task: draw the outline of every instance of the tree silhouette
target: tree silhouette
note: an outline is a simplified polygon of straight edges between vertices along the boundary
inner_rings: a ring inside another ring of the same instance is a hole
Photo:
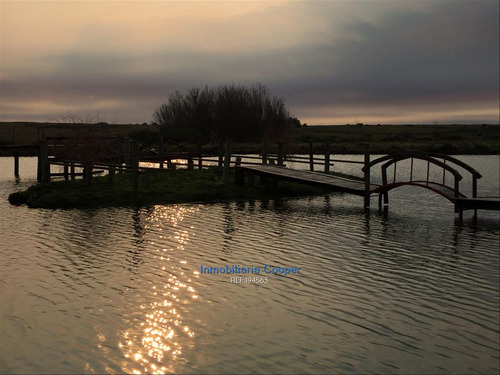
[[[153,121],[158,124],[166,135],[173,138],[195,138],[200,142],[212,142],[222,139],[230,138],[236,141],[260,141],[264,138],[272,139],[285,138],[289,129],[297,124],[298,119],[291,117],[282,98],[272,97],[267,87],[261,84],[255,84],[250,87],[238,86],[234,85],[223,85],[213,88],[207,86],[203,89],[194,88],[184,95],[177,91],[169,97],[167,102],[159,106],[153,113]]]

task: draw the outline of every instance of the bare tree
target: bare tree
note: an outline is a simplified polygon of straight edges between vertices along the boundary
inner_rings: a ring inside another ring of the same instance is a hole
[[[230,85],[224,85],[213,88],[206,87],[201,90],[197,88],[191,89],[185,96],[178,91],[169,97],[167,102],[159,106],[153,113],[153,121],[159,125],[163,132],[170,136],[185,137],[193,137],[203,142],[226,138],[230,138],[237,141],[259,141],[264,137],[273,139],[285,137],[292,124],[290,115],[282,98],[272,97],[266,86],[261,84],[257,84],[249,87]]]

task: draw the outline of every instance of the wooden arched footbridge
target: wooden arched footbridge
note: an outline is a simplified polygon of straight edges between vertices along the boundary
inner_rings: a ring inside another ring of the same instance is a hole
[[[365,207],[370,207],[370,197],[377,194],[379,198],[379,206],[389,203],[388,192],[400,186],[414,186],[424,188],[439,194],[455,205],[455,211],[462,217],[464,210],[473,209],[476,216],[478,209],[493,210],[500,210],[500,197],[478,197],[478,180],[482,177],[480,173],[470,166],[458,159],[448,155],[432,153],[403,153],[386,155],[370,162],[370,156],[367,151],[363,165],[362,170],[364,174],[363,180],[354,180],[312,171],[297,170],[275,165],[254,165],[241,167],[249,177],[249,181],[253,180],[253,173],[278,179],[327,188],[336,191],[340,191],[361,196],[364,196]],[[426,173],[424,178],[419,174],[417,179],[414,166],[416,159],[426,163]],[[379,164],[381,169],[382,184],[376,184],[371,181],[371,173]],[[398,175],[398,163],[410,160],[410,169],[405,168],[405,173]],[[470,187],[466,187],[461,183],[464,178],[465,173],[470,180]],[[436,168],[440,174],[440,180],[435,180]],[[434,173],[430,174],[433,167]]]

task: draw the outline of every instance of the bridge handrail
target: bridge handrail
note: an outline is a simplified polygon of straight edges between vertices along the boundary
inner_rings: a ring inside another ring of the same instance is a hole
[[[445,154],[433,153],[427,153],[425,154],[431,156],[450,161],[458,165],[463,168],[469,172],[478,179],[482,178],[482,175],[476,170],[467,164],[460,160],[451,156]]]
[[[386,163],[381,166],[384,175],[388,167],[392,164],[402,160],[413,158],[418,159],[425,160],[439,166],[448,171],[454,175],[454,177],[458,179],[458,181],[462,180],[462,176],[456,169],[445,163],[426,155],[420,154],[397,154],[391,156],[394,156]]]
[[[436,153],[428,153],[424,154],[418,153],[404,153],[400,154],[389,154],[378,158],[371,161],[368,165],[368,169],[373,166],[386,160],[394,159],[398,158],[401,160],[414,157],[415,158],[426,160],[439,165],[440,164],[436,163],[440,161],[434,158],[437,158],[447,160],[452,162],[463,168],[469,172],[476,178],[478,179],[483,176],[476,170],[460,160],[448,155]],[[367,166],[363,166],[362,171],[366,171]],[[406,156],[402,158],[402,156]]]
[[[446,155],[434,154],[431,155],[418,153],[403,153],[399,154],[391,154],[377,158],[371,162],[365,158],[365,165],[362,169],[365,174],[365,180],[369,180],[370,171],[371,167],[380,163],[385,162],[381,167],[383,186],[388,186],[387,173],[387,168],[394,163],[394,183],[396,179],[396,163],[402,160],[411,159],[410,178],[410,182],[412,181],[413,169],[413,159],[420,159],[428,162],[427,171],[427,187],[429,183],[429,167],[431,163],[440,167],[443,169],[443,179],[442,186],[445,186],[445,175],[446,171],[450,172],[454,177],[454,185],[452,189],[454,192],[454,200],[460,197],[460,185],[459,181],[462,180],[462,175],[454,168],[448,164],[446,164],[446,160],[453,162],[471,172],[472,176],[472,183],[473,197],[477,197],[477,179],[481,176],[477,171],[454,158],[450,157]],[[387,201],[387,196],[385,192],[384,196],[384,200]],[[455,203],[455,209],[458,213],[458,207]],[[436,157],[443,158],[443,161],[436,159]]]

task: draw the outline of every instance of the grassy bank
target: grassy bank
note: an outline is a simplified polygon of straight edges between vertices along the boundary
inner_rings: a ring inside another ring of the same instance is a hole
[[[305,126],[298,128],[293,128],[286,142],[286,153],[307,153],[309,149],[309,140],[312,139],[314,153],[322,154],[324,142],[329,142],[331,154],[363,154],[363,142],[370,142],[372,153],[383,154],[406,151],[423,152],[435,152],[449,154],[500,154],[500,125],[479,124],[477,125],[352,125],[330,126]],[[51,137],[58,136],[73,136],[82,132],[96,137],[111,136],[127,136],[139,139],[145,144],[154,143],[158,138],[157,129],[150,125],[107,125],[16,123],[2,122],[0,126],[0,145],[21,144],[36,144],[41,136]],[[262,149],[260,143],[233,143],[233,153],[260,153]],[[202,149],[204,153],[216,154],[218,150],[218,141],[211,144],[205,144]],[[187,146],[190,150],[198,150],[198,145],[190,139],[175,139],[175,141]],[[269,152],[276,152],[277,147],[276,143],[269,143]],[[176,146],[170,145],[170,151],[176,151]]]
[[[107,176],[93,178],[90,187],[85,180],[51,182],[47,184],[37,184],[22,192],[13,193],[9,197],[10,203],[18,205],[24,204],[34,208],[81,208],[104,207],[133,207],[160,204],[195,202],[210,202],[231,200],[272,199],[283,197],[301,196],[326,194],[327,190],[280,181],[276,187],[271,182],[267,184],[260,184],[257,178],[254,188],[250,188],[245,185],[237,185],[233,183],[234,178],[231,173],[230,183],[224,185],[220,173],[213,169],[209,170],[178,170],[174,172],[164,172],[152,173],[149,184],[145,184],[145,178],[141,176],[138,195],[133,194],[131,174],[116,174],[114,184],[110,184]]]
[[[321,142],[330,142],[331,153],[351,153],[358,154],[363,153],[363,142],[370,142],[371,153],[382,154],[395,153],[404,151],[421,152],[435,152],[447,154],[500,154],[500,125],[482,125],[371,125],[315,126],[302,127],[295,130],[290,149],[296,152],[304,153],[308,151],[304,145],[312,138],[316,150],[321,148]]]

